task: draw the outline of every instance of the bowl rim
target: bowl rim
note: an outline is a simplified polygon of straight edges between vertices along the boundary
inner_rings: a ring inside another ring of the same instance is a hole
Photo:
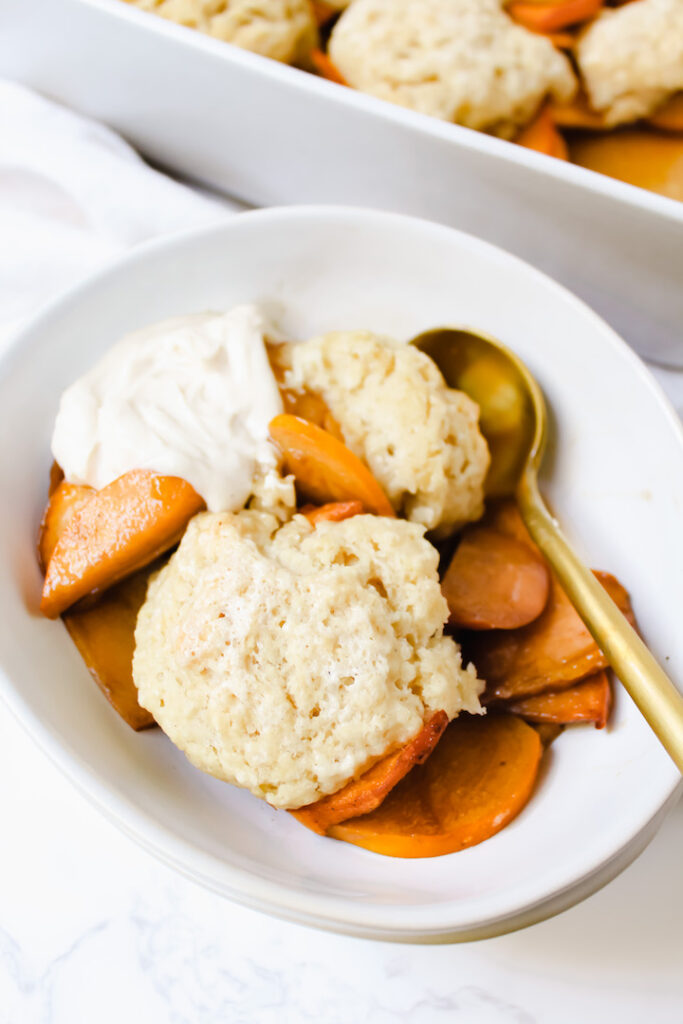
[[[454,924],[447,909],[439,913],[434,904],[405,907],[382,904],[351,904],[339,896],[317,895],[257,875],[203,851],[137,807],[99,769],[84,761],[55,730],[44,723],[22,698],[21,691],[0,666],[0,697],[21,725],[79,791],[113,823],[163,861],[208,888],[242,904],[298,922],[356,935],[401,941],[464,941],[509,932],[561,911],[599,888],[640,852],[649,836],[637,850],[639,841],[683,789],[683,783],[672,761],[644,817],[642,811],[620,814],[619,828],[611,830],[589,863],[572,862],[572,870],[557,873],[550,890],[545,886],[525,888],[525,897],[496,898],[496,913],[475,921]],[[319,205],[279,207],[244,212],[207,227],[174,233],[137,246],[48,303],[18,331],[0,355],[0,381],[10,376],[15,361],[50,324],[53,317],[69,311],[82,296],[123,272],[142,265],[154,254],[197,244],[215,236],[229,235],[252,223],[296,225],[304,221],[361,222],[429,234],[442,238],[459,236],[461,244],[520,267],[580,309],[611,346],[616,357],[624,361],[661,408],[678,443],[683,471],[683,427],[669,400],[640,359],[602,319],[564,287],[513,254],[458,230],[406,215],[353,207]]]
[[[430,136],[465,149],[485,154],[494,159],[523,166],[534,173],[555,179],[592,193],[601,195],[611,201],[683,224],[683,202],[607,176],[572,163],[547,156],[497,137],[400,106],[352,88],[344,88],[304,69],[269,58],[140,9],[127,0],[73,0],[79,4],[134,26],[137,30],[164,37],[177,45],[204,53],[209,57],[238,65],[251,72],[269,78],[282,85],[303,92],[310,92],[336,105],[354,107],[374,117],[380,117],[423,135]]]

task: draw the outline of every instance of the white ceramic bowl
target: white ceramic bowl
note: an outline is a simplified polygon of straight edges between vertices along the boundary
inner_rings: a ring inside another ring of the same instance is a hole
[[[342,931],[386,939],[434,941],[481,937],[527,924],[576,902],[618,871],[645,845],[675,793],[678,774],[625,694],[619,692],[612,724],[604,734],[587,727],[569,730],[551,750],[537,791],[527,808],[508,828],[480,846],[439,859],[400,861],[315,836],[248,794],[200,774],[158,731],[135,734],[116,716],[90,679],[61,623],[42,620],[36,611],[41,579],[33,556],[36,531],[46,491],[51,426],[61,390],[123,332],[167,316],[255,301],[265,303],[284,330],[297,339],[330,328],[369,327],[404,337],[446,322],[474,326],[496,335],[515,349],[537,374],[552,408],[554,429],[544,486],[569,533],[591,564],[613,570],[629,586],[645,637],[676,680],[683,679],[680,510],[683,506],[683,441],[677,420],[643,365],[606,325],[562,288],[511,256],[451,229],[393,215],[346,208],[281,208],[239,216],[219,227],[143,247],[53,305],[26,328],[0,366],[0,407],[3,411],[0,520],[2,632],[0,689],[16,716],[81,790],[130,835],[182,872],[232,899],[291,919]]]
[[[319,202],[364,205],[421,216],[468,231],[508,249],[554,276],[599,311],[639,352],[652,359],[683,366],[681,262],[683,247],[683,204],[486,135],[396,106],[243,50],[115,0],[1,0],[0,73],[114,127],[156,163],[259,206]]]

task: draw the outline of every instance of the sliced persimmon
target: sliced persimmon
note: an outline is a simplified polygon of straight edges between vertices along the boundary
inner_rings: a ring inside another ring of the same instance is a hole
[[[540,554],[525,525],[516,502],[512,499],[499,499],[501,500],[487,502],[486,512],[480,524],[522,541],[530,546]]]
[[[542,108],[533,121],[520,132],[514,141],[519,145],[547,155],[566,160],[568,159],[568,152],[566,144],[556,126],[552,115],[547,105]]]
[[[464,638],[467,657],[473,661],[482,677],[488,679],[483,701],[518,699],[546,691],[562,689],[607,667],[607,661],[565,594],[555,575],[551,571],[548,602],[541,616],[530,624],[516,631],[488,633],[485,638],[474,633]],[[525,526],[518,508],[512,499],[491,502],[481,524],[524,542],[540,554]],[[636,626],[628,592],[613,575],[594,570],[595,575],[631,624]]]
[[[518,23],[531,31],[543,33],[552,33],[570,26],[594,18],[603,6],[603,0],[546,0],[546,2],[528,2],[528,0],[514,0],[507,7],[507,13]]]
[[[94,680],[114,708],[129,726],[137,731],[156,725],[152,715],[138,704],[137,689],[133,680],[132,663],[135,644],[134,632],[138,613],[145,599],[149,577],[157,566],[151,566],[139,572],[111,588],[93,605],[87,608],[67,611],[63,616],[64,623]]]
[[[316,393],[291,389],[281,388],[280,390],[285,410],[288,413],[313,423],[325,430],[343,443],[344,439],[340,426],[334,418],[323,398]]]
[[[329,56],[323,50],[315,49],[311,53],[311,60],[319,75],[327,80],[343,86],[347,86],[348,82]]]
[[[299,510],[309,521],[313,525],[323,521],[340,522],[363,512],[363,504],[359,501],[349,501],[347,502],[338,502],[330,503],[320,506],[304,506]]]
[[[683,92],[678,92],[673,96],[651,116],[648,120],[650,124],[657,128],[668,132],[683,133]]]
[[[586,95],[583,91],[579,91],[569,103],[562,104],[558,103],[551,103],[550,109],[553,120],[558,127],[572,129],[605,130],[605,124],[603,115],[593,110]]]
[[[370,813],[330,827],[327,835],[384,855],[407,858],[440,856],[478,844],[505,827],[524,807],[532,793],[543,749],[538,732],[515,715],[489,715],[483,718],[461,714],[447,729],[436,748],[425,763],[414,768],[386,797],[380,806]]]
[[[533,728],[537,731],[544,749],[547,749],[561,734],[564,730],[566,726],[548,722],[536,722],[531,724]]]
[[[415,766],[421,764],[429,757],[439,741],[448,723],[448,717],[445,711],[439,711],[432,715],[415,737],[397,751],[385,757],[357,779],[350,782],[337,792],[299,809],[291,812],[300,822],[319,834],[324,834],[332,826],[353,817],[369,813],[379,806],[389,793],[407,774]]]
[[[570,158],[573,163],[639,187],[650,190],[673,199],[683,201],[683,138],[675,132],[654,131],[647,127],[629,127],[602,133],[579,133],[569,140]]]
[[[146,470],[135,470],[125,474],[104,488],[96,491],[70,517],[58,539],[48,563],[40,609],[47,617],[55,617],[87,594],[107,588],[151,562],[179,541],[190,518],[203,507],[203,502],[188,482],[176,477],[162,476]]]
[[[50,468],[49,477],[49,483],[48,496],[50,497],[64,478],[64,472],[56,461],[53,461]]]
[[[39,531],[38,546],[38,558],[41,569],[44,574],[59,539],[76,512],[84,506],[92,497],[96,493],[94,489],[86,486],[68,483],[63,479],[52,488],[51,482],[50,498],[44,512]]]
[[[382,488],[365,464],[339,440],[317,425],[297,416],[282,414],[272,420],[269,427],[271,437],[282,454],[284,472],[293,474],[300,492],[309,500],[317,504],[324,504],[333,502],[360,501],[367,511],[378,515],[395,516],[394,511]]]
[[[542,613],[548,599],[550,575],[545,562],[533,547],[522,541],[485,526],[473,526],[465,530],[459,545],[442,581],[442,591],[448,603],[451,625],[477,630],[514,629],[530,623]]]
[[[331,20],[335,15],[339,14],[339,9],[322,0],[311,0],[311,4],[314,18],[318,26],[321,27]]]
[[[344,443],[343,435],[340,427],[322,396],[318,393],[309,391],[303,388],[290,388],[285,385],[287,366],[282,363],[281,356],[282,345],[267,341],[266,346],[268,358],[279,388],[285,412],[313,423],[327,431]]]
[[[506,711],[519,715],[529,722],[538,723],[552,723],[560,725],[584,722],[594,722],[597,728],[603,728],[606,724],[612,707],[612,690],[607,672],[603,671],[561,691],[550,691],[517,701],[507,701],[504,706]]]
[[[487,680],[484,701],[519,699],[547,691],[563,689],[578,681],[607,667],[608,662],[552,573],[547,606],[537,620],[516,631],[497,631],[485,634],[471,633],[464,643],[467,658],[474,663],[480,676]],[[608,573],[595,572],[597,578],[627,618],[633,623],[633,616],[627,591]]]

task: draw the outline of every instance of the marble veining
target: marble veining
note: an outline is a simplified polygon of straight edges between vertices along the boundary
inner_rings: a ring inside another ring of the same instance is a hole
[[[683,839],[683,804],[676,808],[651,846],[632,867],[600,893],[560,917],[514,935],[458,946],[401,946],[337,936],[282,922],[227,902],[159,864],[100,817],[56,771],[4,711],[0,709],[0,770],[11,783],[2,788],[3,836],[0,853],[0,1024],[310,1024],[576,1024],[618,1020],[622,1024],[678,1024],[682,993],[679,923],[683,912],[683,885],[679,860]]]

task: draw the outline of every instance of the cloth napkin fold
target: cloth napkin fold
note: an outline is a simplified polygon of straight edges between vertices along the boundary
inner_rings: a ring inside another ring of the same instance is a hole
[[[0,346],[23,320],[47,300],[130,247],[161,234],[214,223],[243,208],[241,204],[204,195],[151,168],[120,136],[102,125],[51,102],[13,82],[0,80]]]

